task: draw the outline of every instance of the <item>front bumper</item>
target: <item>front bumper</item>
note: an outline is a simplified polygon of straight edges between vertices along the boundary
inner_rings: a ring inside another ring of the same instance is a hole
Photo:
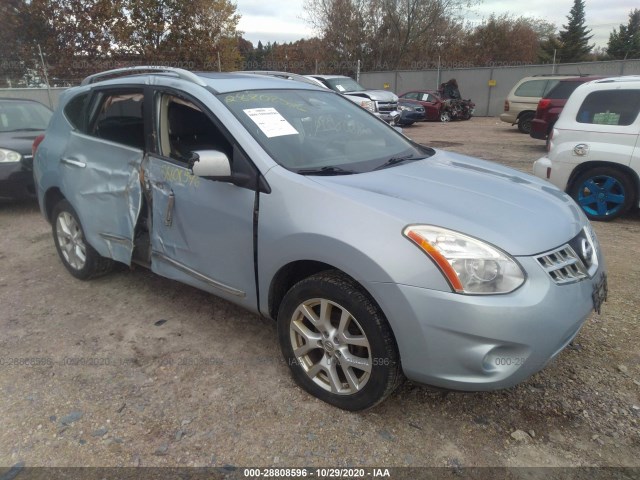
[[[9,199],[14,200],[35,199],[35,190],[33,174],[32,170],[28,169],[20,162],[14,162],[10,163],[0,163],[0,199]]]
[[[392,125],[396,124],[400,118],[400,114],[401,115],[399,111],[392,111],[390,112],[376,112],[375,115],[377,116],[382,120]]]
[[[593,277],[576,283],[560,286],[555,284],[532,257],[519,257],[518,260],[528,274],[525,284],[516,291],[506,295],[479,296],[463,295],[395,284],[369,284],[391,323],[400,351],[404,373],[411,381],[450,389],[468,391],[483,391],[510,387],[524,380],[540,370],[574,338],[593,309],[592,295],[595,285],[604,274],[604,262],[600,254],[601,266]]]
[[[404,110],[406,111],[402,111],[401,115],[398,121],[399,124],[412,123],[424,121],[426,120],[424,112],[408,111]]]

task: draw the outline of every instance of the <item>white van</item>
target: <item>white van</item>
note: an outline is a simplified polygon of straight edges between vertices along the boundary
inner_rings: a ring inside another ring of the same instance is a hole
[[[640,76],[624,76],[593,81],[578,87],[570,97],[551,133],[549,154],[534,163],[534,175],[548,180],[571,195],[591,220],[610,220],[624,214],[633,206],[639,206],[640,197]]]

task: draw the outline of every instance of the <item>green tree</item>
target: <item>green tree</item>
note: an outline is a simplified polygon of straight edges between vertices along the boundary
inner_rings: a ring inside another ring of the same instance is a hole
[[[550,35],[547,39],[540,42],[538,54],[538,61],[542,63],[550,63],[554,62],[558,63],[560,53],[562,46],[561,42],[556,35]]]
[[[640,9],[635,9],[629,13],[629,18],[628,25],[620,25],[619,30],[614,29],[610,35],[606,53],[613,59],[625,59],[640,58]]]
[[[559,57],[559,63],[581,62],[589,58],[589,54],[593,47],[589,42],[593,35],[589,35],[591,30],[586,27],[585,20],[585,7],[584,0],[574,0],[574,4],[567,17],[568,21],[568,25],[563,25],[563,29],[559,34],[559,39],[562,45],[561,49],[558,53]]]

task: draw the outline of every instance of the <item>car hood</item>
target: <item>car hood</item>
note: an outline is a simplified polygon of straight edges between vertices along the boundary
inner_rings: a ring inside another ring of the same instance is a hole
[[[24,131],[4,132],[0,132],[0,148],[5,148],[16,151],[24,155],[31,155],[32,144],[37,136],[44,133],[44,130],[35,130],[33,131]]]
[[[406,224],[429,224],[451,229],[485,240],[513,255],[530,255],[544,252],[563,244],[577,235],[587,219],[568,195],[545,181],[500,165],[449,152],[437,151],[435,155],[426,159],[363,174],[326,177],[309,177],[338,193],[361,204],[363,208],[373,208],[402,220]]]
[[[398,96],[391,92],[383,90],[367,90],[360,92],[351,92],[345,93],[346,95],[359,96],[366,96],[372,100],[384,102],[398,102]]]

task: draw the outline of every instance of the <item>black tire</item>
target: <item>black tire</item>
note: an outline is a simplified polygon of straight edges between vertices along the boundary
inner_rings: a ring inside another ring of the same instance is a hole
[[[528,112],[520,115],[517,125],[520,132],[528,135],[530,134],[532,121],[534,117],[534,112]]]
[[[446,110],[442,110],[439,117],[440,121],[444,123],[449,122],[453,119],[452,118],[450,112]]]
[[[75,210],[67,200],[61,200],[54,208],[52,214],[52,231],[57,252],[66,269],[75,277],[82,280],[86,280],[106,274],[113,269],[113,260],[99,255],[97,251],[86,242],[83,228]],[[65,232],[65,226],[69,231]]]
[[[278,312],[278,336],[283,355],[297,384],[314,396],[336,407],[351,411],[359,411],[373,407],[387,398],[403,380],[398,349],[391,329],[382,312],[360,285],[349,277],[339,272],[330,270],[316,274],[301,281],[292,287],[283,299]],[[300,311],[303,306],[316,315],[314,324]],[[321,325],[322,308],[325,308],[328,329]],[[335,382],[331,380],[329,369],[333,364]],[[301,327],[307,330],[309,336],[304,336],[299,333]],[[369,366],[368,372],[354,365]],[[300,354],[307,345],[311,345],[307,352]],[[295,344],[300,351],[298,356],[294,352]],[[344,326],[340,321],[341,317],[345,319]],[[317,369],[316,375],[309,376]],[[302,339],[306,341],[302,344],[298,343]],[[313,341],[308,340],[314,335]]]
[[[569,194],[583,210],[589,219],[597,221],[610,221],[623,215],[630,209],[634,202],[637,194],[634,183],[630,177],[621,170],[610,167],[595,167],[580,174],[572,183]]]

